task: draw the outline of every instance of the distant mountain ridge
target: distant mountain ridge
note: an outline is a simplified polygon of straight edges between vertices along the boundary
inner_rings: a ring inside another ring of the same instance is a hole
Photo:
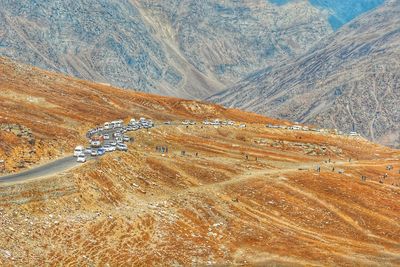
[[[229,107],[237,107],[279,118],[315,124],[326,127],[337,128],[347,131],[356,130],[372,140],[388,145],[399,146],[400,140],[400,0],[394,0],[350,23],[333,35],[325,39],[307,53],[292,61],[288,61],[256,72],[229,89],[208,99],[223,104]]]
[[[278,62],[296,57],[333,31],[329,18],[343,8],[334,8],[332,4],[326,5],[313,3],[319,1],[289,1],[282,6],[265,0],[241,1],[230,0],[222,2],[214,0],[197,1],[185,0],[153,0],[123,1],[109,0],[45,1],[24,0],[18,1],[0,0],[0,54],[21,62],[69,74],[77,77],[153,93],[191,98],[203,98],[220,91],[250,73],[262,67],[274,65]],[[377,4],[381,0],[362,0],[362,7]],[[355,8],[352,16],[358,15],[366,10]],[[343,1],[336,2],[338,7],[343,6]]]

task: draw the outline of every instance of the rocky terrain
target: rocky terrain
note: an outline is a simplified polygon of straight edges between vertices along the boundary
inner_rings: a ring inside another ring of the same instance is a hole
[[[348,132],[354,130],[374,141],[387,145],[400,146],[400,75],[399,61],[400,57],[400,1],[394,0],[372,12],[363,16],[340,29],[337,33],[325,39],[307,53],[293,61],[286,61],[281,64],[258,71],[229,89],[209,99],[230,107],[237,107],[279,118],[320,125],[324,127],[337,128]]]
[[[54,1],[50,2],[24,1],[20,2],[0,0],[0,54],[25,63],[83,78],[130,88],[139,88],[143,91],[167,95],[196,96],[207,94],[209,89],[222,87],[218,83],[211,82],[202,74],[197,71],[177,52],[155,36],[154,29],[150,28],[136,6],[128,1],[96,1],[92,0],[72,1]],[[187,76],[192,77],[191,81],[187,83]]]
[[[325,36],[331,33],[332,29],[328,22],[328,14],[321,9],[316,8],[306,1],[297,1],[283,5],[279,5],[264,0],[248,1],[219,1],[209,0],[205,1],[175,0],[160,1],[154,0],[141,0],[141,9],[151,23],[159,32],[164,40],[168,40],[177,47],[193,66],[201,72],[222,82],[226,85],[261,67],[298,55]]]
[[[109,120],[122,119],[151,115],[153,119],[167,120],[203,117],[216,117],[254,121],[258,120],[263,122],[274,121],[255,114],[237,113],[233,110],[228,110],[219,106],[175,98],[168,98],[134,92],[122,92],[118,89],[106,85],[90,83],[86,81],[73,79],[65,76],[43,71],[32,67],[16,63],[0,56],[0,139],[0,160],[7,158],[6,165],[6,171],[15,171],[29,166],[38,162],[42,162],[72,150],[77,143],[81,141],[88,129]]]
[[[273,120],[254,114],[199,102],[133,92],[75,79],[15,63],[6,59],[0,59],[0,113],[1,133],[9,137],[1,140],[0,150],[11,167],[16,158],[9,154],[10,149],[26,151],[22,145],[16,146],[13,140],[35,138],[35,144],[42,143],[41,149],[36,149],[37,158],[47,158],[48,151],[55,151],[53,156],[68,154],[77,143],[82,141],[85,131],[97,124],[112,119],[144,116],[153,119],[157,126],[149,130],[129,133],[136,139],[127,152],[116,152],[56,175],[16,184],[0,183],[0,266],[82,265],[105,266],[142,265],[161,266],[215,265],[342,266],[394,266],[400,264],[400,175],[399,152],[370,142],[360,137],[352,137],[325,132],[266,128],[265,123],[287,125],[289,122]],[[228,118],[247,125],[244,129],[236,126],[174,125],[162,125],[163,121],[189,119],[200,121],[207,118]],[[158,153],[155,147],[168,146],[168,153]]]
[[[86,79],[159,94],[191,98],[203,98],[219,91],[253,71],[299,55],[348,20],[373,7],[380,4],[381,0],[343,1],[290,1],[217,1],[213,0],[201,1],[176,0],[160,1],[156,0],[122,1],[109,0],[97,1],[92,0],[39,2],[31,0],[16,1],[0,0],[0,54],[22,62]]]

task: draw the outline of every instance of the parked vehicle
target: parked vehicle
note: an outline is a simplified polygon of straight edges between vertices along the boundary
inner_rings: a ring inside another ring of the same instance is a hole
[[[125,142],[129,142],[130,141],[130,137],[126,136],[123,136],[123,141]]]
[[[102,146],[101,145],[101,144],[100,140],[92,140],[91,143],[91,147],[95,147],[94,148]]]
[[[103,136],[104,140],[109,140],[110,138],[109,134],[104,134]]]
[[[86,156],[83,154],[79,154],[77,157],[77,162],[84,163],[86,162]]]
[[[74,157],[76,157],[84,153],[84,147],[82,146],[77,146],[74,150]]]
[[[112,124],[114,129],[117,128],[121,128],[123,125],[123,121],[121,120],[115,120],[117,121],[112,121],[111,124]]]
[[[98,154],[97,155],[97,150],[93,149],[92,150],[90,154],[92,156],[97,156]]]
[[[127,151],[128,149],[127,145],[123,144],[117,144],[116,149],[120,151]]]
[[[86,149],[85,147],[84,154],[91,154],[92,150],[92,148],[91,147],[87,147]]]
[[[105,124],[104,122],[104,129],[107,130],[111,129],[112,127],[111,123],[110,122],[106,122]]]
[[[100,156],[104,155],[106,151],[104,148],[99,148],[97,151],[97,155]]]
[[[165,121],[164,124],[167,125],[171,125],[171,121]]]
[[[112,146],[108,144],[106,145],[104,145],[103,149],[104,148],[106,152],[111,152],[116,150],[115,146]]]
[[[117,144],[117,142],[116,141],[113,141],[109,142],[109,145],[114,146],[118,145]]]

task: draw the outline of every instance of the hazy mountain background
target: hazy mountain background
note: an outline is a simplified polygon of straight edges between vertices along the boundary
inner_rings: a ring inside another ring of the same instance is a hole
[[[99,0],[56,0],[48,1],[26,0],[17,1],[0,0],[0,54],[25,63],[87,79],[159,94],[193,98],[202,98],[218,92],[254,71],[297,56],[316,44],[320,39],[330,34],[344,23],[364,12],[381,4],[383,0],[334,1],[302,0],[297,1],[237,0],[220,1],[212,0],[194,1],[190,0],[141,0],[133,1]]]
[[[338,32],[326,38],[304,55],[293,60],[284,62],[275,66],[258,71],[229,89],[209,99],[231,107],[237,107],[276,117],[334,128],[338,128],[348,132],[354,129],[372,140],[389,145],[399,146],[400,140],[400,1],[395,0],[355,20],[341,28]]]

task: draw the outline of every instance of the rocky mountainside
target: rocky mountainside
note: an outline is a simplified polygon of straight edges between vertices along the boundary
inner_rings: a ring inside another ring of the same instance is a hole
[[[5,171],[14,171],[69,155],[77,144],[87,144],[85,132],[105,122],[121,118],[127,123],[131,118],[145,117],[154,120],[155,128],[125,132],[135,140],[128,144],[128,151],[113,151],[69,169],[51,171],[47,176],[15,183],[2,177],[4,165],[0,164],[0,266],[291,266],[395,266],[399,264],[400,246],[400,152],[371,142],[363,138],[311,131],[296,131],[285,128],[273,129],[264,127],[269,123],[287,125],[284,121],[273,120],[259,115],[196,101],[140,93],[89,82],[20,64],[0,58],[0,159],[5,161]],[[201,121],[212,118],[235,121],[234,125],[203,125]],[[198,121],[196,125],[181,125],[185,119]],[[158,146],[168,147],[168,151],[160,152]],[[172,121],[170,125],[163,124],[167,120]]]
[[[131,91],[127,91],[101,84],[97,84],[51,72],[45,71],[0,57],[0,160],[7,159],[6,166],[7,171],[15,171],[47,159],[58,156],[66,151],[71,151],[77,143],[81,142],[85,132],[96,125],[119,118],[150,116],[153,120],[175,120],[212,118],[216,117],[251,122],[273,123],[277,120],[271,120],[261,116],[240,111],[231,110],[218,106],[196,101],[152,95]]]
[[[128,88],[134,88],[147,92],[191,98],[201,98],[216,93],[255,70],[298,55],[309,48],[345,21],[379,4],[380,0],[362,0],[355,4],[351,1],[346,4],[339,1],[335,4],[315,0],[309,1],[279,1],[273,0],[239,1],[231,0],[222,2],[214,0],[201,1],[181,0],[152,0],[124,1],[108,0],[96,1],[92,0],[64,1],[57,0],[48,2],[29,0],[16,1],[0,0],[0,54],[22,62],[86,79]],[[332,17],[340,23],[332,24]]]
[[[324,40],[304,55],[293,61],[287,61],[270,68],[266,68],[255,73],[224,92],[209,99],[231,107],[238,107],[268,115],[291,120],[316,124],[326,127],[338,128],[348,132],[354,129],[372,140],[385,144],[398,146],[400,142],[400,65],[400,1],[391,1],[374,11],[352,22],[328,38]]]
[[[230,84],[252,71],[266,65],[272,64],[299,54],[333,31],[328,21],[328,13],[312,5],[307,1],[296,1],[281,5],[264,0],[246,1],[222,1],[208,0],[204,1],[180,0],[168,0],[164,1],[152,0],[140,0],[141,6],[150,22],[161,32],[164,40],[168,40],[182,52],[186,59],[201,72],[226,84]]]
[[[168,95],[180,95],[186,97],[197,97],[209,93],[208,88],[220,88],[221,84],[209,80],[189,64],[180,54],[157,38],[136,6],[128,1],[96,1],[92,0],[40,2],[36,1],[16,1],[0,0],[0,54],[22,62],[48,69],[58,71],[82,78],[130,88],[138,88],[142,91]],[[187,77],[191,77],[191,81],[187,83]]]

